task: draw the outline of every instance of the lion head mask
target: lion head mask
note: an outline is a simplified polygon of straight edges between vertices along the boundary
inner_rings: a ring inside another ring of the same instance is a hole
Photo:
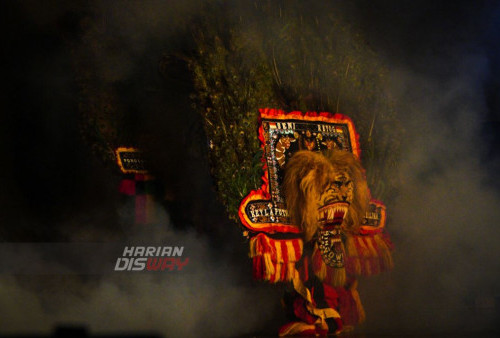
[[[283,184],[283,190],[289,212],[292,220],[302,231],[306,242],[311,240],[316,233],[324,227],[335,226],[340,227],[343,232],[355,232],[358,228],[365,213],[369,199],[369,194],[363,168],[357,158],[351,152],[335,150],[323,154],[310,151],[300,151],[294,154],[286,166]]]

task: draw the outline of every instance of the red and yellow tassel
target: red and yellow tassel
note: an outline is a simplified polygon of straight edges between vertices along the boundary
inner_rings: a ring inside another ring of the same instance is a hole
[[[295,263],[301,258],[303,249],[303,243],[300,238],[290,239],[274,239],[265,234],[261,233],[250,239],[250,256],[253,260],[253,277],[257,280],[265,280],[273,283],[293,280],[296,270]]]

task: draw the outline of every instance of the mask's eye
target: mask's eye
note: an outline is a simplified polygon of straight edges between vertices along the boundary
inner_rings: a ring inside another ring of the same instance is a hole
[[[340,188],[343,184],[343,182],[341,181],[337,181],[339,180],[335,181],[334,180],[333,185],[336,186],[338,188]]]

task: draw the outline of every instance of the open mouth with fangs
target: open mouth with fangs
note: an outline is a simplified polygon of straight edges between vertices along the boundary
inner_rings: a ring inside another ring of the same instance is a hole
[[[328,204],[318,209],[318,219],[319,225],[323,228],[331,226],[337,226],[341,225],[344,219],[347,214],[348,210],[350,204],[346,202],[338,202],[336,203]]]

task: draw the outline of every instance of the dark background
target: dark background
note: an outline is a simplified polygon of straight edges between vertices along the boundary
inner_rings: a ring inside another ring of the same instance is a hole
[[[109,34],[120,34],[122,44],[102,53],[107,76],[123,83],[121,99],[136,108],[141,130],[151,135],[148,152],[153,153],[152,165],[165,190],[165,219],[171,240],[184,243],[204,264],[190,275],[126,278],[114,276],[93,277],[90,282],[74,276],[1,276],[0,312],[10,314],[6,323],[0,322],[0,332],[48,332],[59,323],[78,323],[94,331],[156,331],[168,336],[200,336],[207,330],[217,336],[232,336],[254,332],[274,333],[279,317],[279,290],[251,283],[246,248],[237,226],[229,222],[216,199],[206,161],[206,145],[201,122],[189,103],[190,85],[181,69],[177,87],[160,75],[157,68],[164,51],[175,45],[184,50],[191,46],[182,42],[174,18],[180,15],[200,15],[200,1],[147,2],[100,2],[24,1],[2,3],[2,75],[0,139],[1,162],[0,171],[0,238],[1,242],[129,241],[130,229],[123,225],[123,202],[117,192],[119,176],[95,157],[79,133],[79,90],[75,77],[74,52],[86,32],[79,22],[88,15],[103,14],[111,24]],[[500,143],[499,132],[500,5],[495,1],[354,1],[347,5],[332,1],[332,10],[339,10],[363,32],[366,42],[390,64],[390,89],[406,131],[399,174],[401,181],[398,200],[390,207],[390,230],[396,246],[394,272],[365,282],[360,288],[369,319],[360,332],[377,333],[420,333],[471,332],[485,335],[498,329],[500,285],[498,252]],[[174,297],[165,290],[177,290]]]

